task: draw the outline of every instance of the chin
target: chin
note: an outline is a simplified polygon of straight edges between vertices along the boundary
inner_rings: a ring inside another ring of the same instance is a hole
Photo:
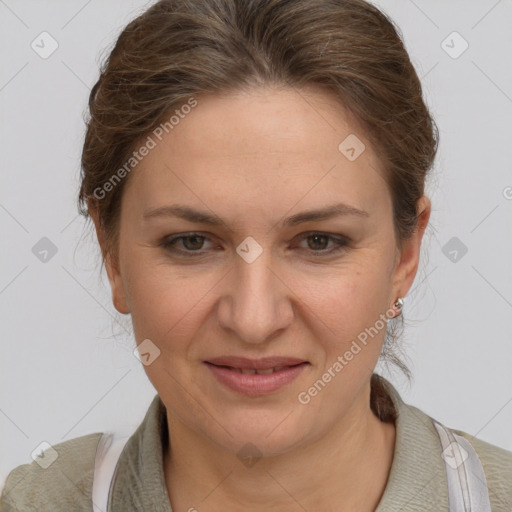
[[[230,415],[225,415],[228,434],[223,430],[221,438],[215,441],[226,449],[238,456],[244,449],[249,451],[253,450],[261,456],[267,457],[280,455],[286,453],[305,442],[308,429],[303,421],[299,426],[293,413],[287,417],[290,411],[284,408],[280,411],[288,411],[284,413],[263,415],[260,413],[243,412],[230,417]]]

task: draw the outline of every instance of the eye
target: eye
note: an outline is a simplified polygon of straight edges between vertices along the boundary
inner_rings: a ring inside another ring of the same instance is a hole
[[[198,233],[188,233],[190,234],[185,234],[166,239],[160,244],[165,249],[171,252],[185,256],[195,256],[204,254],[203,250],[205,241],[209,238]],[[177,245],[181,245],[184,249],[176,248]]]
[[[344,250],[348,244],[348,240],[344,237],[336,236],[327,233],[319,232],[315,232],[311,233],[308,233],[302,236],[302,241],[305,241],[307,245],[306,250],[311,250],[314,254],[319,256],[328,255]],[[329,249],[329,242],[331,242],[331,245]]]

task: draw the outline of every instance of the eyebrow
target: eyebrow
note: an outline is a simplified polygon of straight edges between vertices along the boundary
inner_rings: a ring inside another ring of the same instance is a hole
[[[225,223],[218,215],[204,211],[196,210],[184,205],[171,205],[147,210],[143,215],[144,220],[148,220],[158,217],[177,217],[195,223],[205,224],[214,226],[225,225]],[[279,224],[283,227],[291,227],[304,222],[326,220],[336,216],[351,215],[361,217],[370,217],[369,213],[365,211],[343,203],[338,203],[324,208],[305,211],[285,218]]]

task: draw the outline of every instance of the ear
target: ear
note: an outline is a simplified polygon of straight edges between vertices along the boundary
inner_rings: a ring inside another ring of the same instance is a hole
[[[129,314],[130,310],[127,303],[124,287],[120,272],[120,265],[117,257],[108,252],[104,239],[104,234],[99,221],[99,217],[97,209],[93,205],[93,203],[89,202],[89,212],[95,226],[97,238],[101,249],[102,256],[105,261],[105,267],[111,288],[113,304],[117,311],[123,314]]]
[[[416,275],[419,264],[421,242],[431,214],[431,202],[428,197],[424,196],[418,201],[417,210],[419,215],[417,228],[408,241],[404,242],[402,248],[396,257],[399,261],[394,273],[393,280],[393,290],[394,294],[392,298],[393,303],[399,297],[405,297],[411,286]]]

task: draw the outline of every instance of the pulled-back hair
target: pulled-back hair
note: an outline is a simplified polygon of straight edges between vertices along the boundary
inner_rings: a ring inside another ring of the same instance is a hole
[[[177,109],[201,94],[223,94],[267,85],[299,88],[310,85],[321,86],[332,93],[359,121],[381,162],[392,199],[394,228],[399,246],[415,232],[419,215],[417,205],[424,192],[426,176],[433,163],[438,146],[438,130],[423,100],[421,84],[402,41],[400,32],[391,19],[373,5],[361,0],[160,0],[126,26],[102,66],[100,78],[92,88],[89,99],[89,116],[82,156],[81,184],[78,201],[80,213],[87,218],[92,207],[97,214],[104,246],[103,258],[108,252],[115,260],[117,256],[121,198],[129,175],[105,192],[105,185],[127,162],[138,144]],[[396,336],[397,321],[403,321],[401,316],[389,322],[383,357],[399,366],[409,378],[409,371],[392,349]],[[378,409],[378,392],[374,392],[372,407]]]

